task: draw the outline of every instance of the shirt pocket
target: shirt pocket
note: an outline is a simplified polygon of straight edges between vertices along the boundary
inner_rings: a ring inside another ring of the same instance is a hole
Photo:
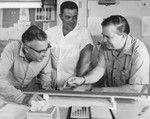
[[[121,73],[121,77],[122,85],[130,83],[129,82],[129,76],[130,78],[129,74],[129,70],[122,70]]]
[[[51,54],[51,57],[54,57],[52,58],[57,59],[59,54],[59,48],[55,47],[51,48],[51,52],[50,50]]]

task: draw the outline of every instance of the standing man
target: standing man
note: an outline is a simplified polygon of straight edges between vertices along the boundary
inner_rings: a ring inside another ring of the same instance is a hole
[[[143,42],[133,37],[129,34],[130,32],[130,28],[128,23],[126,19],[122,16],[118,15],[114,15],[107,18],[102,22],[102,32],[103,40],[101,44],[100,53],[100,59],[105,58],[106,66],[105,74],[104,75],[102,79],[101,76],[102,76],[101,72],[97,73],[99,72],[103,65],[98,65],[104,60],[100,60],[97,66],[93,71],[82,78],[83,77],[71,77],[68,81],[68,85],[72,86],[84,84],[93,83],[96,81],[100,80],[100,81],[104,80],[103,83],[103,87],[95,88],[93,88],[92,92],[109,92],[130,93],[140,93],[144,92],[145,87],[143,87],[150,83],[149,82],[149,54],[146,47]]]
[[[59,16],[62,21],[62,25],[51,28],[46,31],[48,38],[52,46],[51,53],[52,51],[52,63],[53,69],[56,73],[57,74],[53,77],[56,82],[56,89],[59,88],[63,87],[64,84],[69,77],[74,76],[82,76],[86,74],[89,68],[91,59],[91,55],[93,48],[93,42],[89,33],[85,27],[81,27],[78,23],[77,25],[78,13],[78,8],[77,4],[71,1],[66,1],[62,3],[60,7],[60,12],[61,12]]]
[[[9,101],[12,101],[16,103],[27,105],[31,105],[31,101],[33,100],[35,101],[39,101],[43,99],[39,96],[37,95],[26,95],[21,91],[23,90],[27,90],[32,88],[35,87],[37,76],[39,73],[39,79],[41,83],[43,89],[50,89],[51,87],[51,77],[50,79],[51,74],[51,70],[50,51],[50,46],[47,40],[47,37],[45,33],[40,29],[36,26],[34,25],[32,26],[31,26],[23,33],[22,38],[22,42],[20,41],[11,42],[11,43],[7,45],[1,55],[0,66],[0,96],[4,98]]]

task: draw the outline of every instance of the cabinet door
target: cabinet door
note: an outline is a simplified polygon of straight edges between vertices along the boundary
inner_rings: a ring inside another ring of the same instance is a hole
[[[55,8],[54,6],[44,6],[44,8],[36,8],[35,11],[35,21],[55,21],[56,17],[56,13]]]

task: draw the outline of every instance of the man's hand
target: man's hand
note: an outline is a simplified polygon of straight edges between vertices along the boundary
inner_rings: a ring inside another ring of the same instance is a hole
[[[42,97],[36,94],[32,95],[33,96],[29,95],[25,96],[24,100],[23,100],[22,104],[26,105],[31,106],[31,102],[34,101],[40,101],[44,100]]]
[[[66,82],[64,85],[64,86],[68,86],[72,87],[77,86],[84,84],[85,80],[85,78],[81,77],[70,77]]]
[[[79,92],[91,91],[91,87],[92,88],[90,84],[89,85],[85,85],[77,86],[74,88],[73,87],[73,91],[81,91]]]

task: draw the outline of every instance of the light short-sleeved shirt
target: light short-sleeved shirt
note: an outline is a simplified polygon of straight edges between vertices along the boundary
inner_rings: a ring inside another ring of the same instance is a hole
[[[114,55],[112,50],[104,50],[105,59],[106,63],[106,69],[104,77],[105,81],[105,86],[121,86],[127,84],[149,84],[149,54],[146,47],[143,42],[128,35],[128,37],[125,46],[119,55],[120,56],[116,56]]]
[[[56,75],[54,79],[55,80],[58,88],[62,87],[68,78],[72,76],[76,75],[76,67],[79,60],[81,50],[88,44],[92,44],[93,46],[93,42],[89,32],[88,32],[87,28],[83,27],[82,27],[79,25],[77,25],[74,30],[70,32],[65,36],[63,35],[62,26],[58,26],[51,28],[46,31],[48,38],[52,47],[51,49],[52,57],[52,63],[54,70],[56,70],[57,77]]]
[[[6,98],[11,98],[12,101],[19,103],[21,103],[25,96],[20,90],[16,90],[18,89],[22,89],[28,86],[28,85],[31,81],[34,78],[40,73],[42,76],[41,80],[43,85],[43,87],[49,84],[51,79],[50,77],[51,71],[50,50],[47,51],[46,56],[41,62],[37,62],[33,61],[32,62],[28,62],[25,56],[22,48],[23,46],[22,42],[18,41],[16,41],[8,44],[4,49],[4,50],[1,55],[0,64],[0,95]]]

